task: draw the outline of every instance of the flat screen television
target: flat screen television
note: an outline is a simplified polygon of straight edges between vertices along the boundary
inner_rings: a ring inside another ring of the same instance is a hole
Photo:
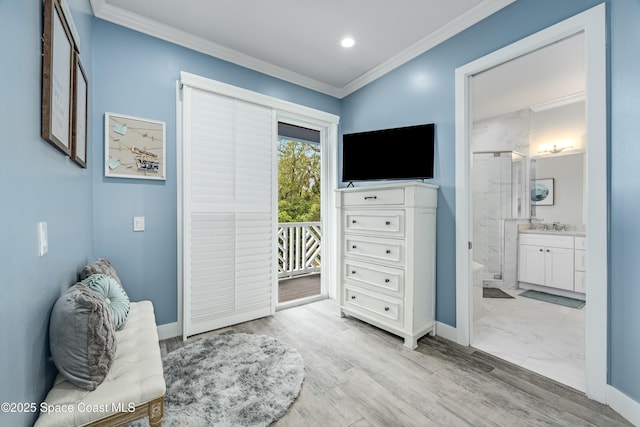
[[[435,124],[430,124],[347,134],[343,135],[342,170],[342,182],[377,180],[429,179],[434,177],[434,144]]]

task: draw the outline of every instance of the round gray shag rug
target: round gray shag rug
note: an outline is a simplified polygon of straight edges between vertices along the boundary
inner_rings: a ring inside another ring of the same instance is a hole
[[[239,333],[221,335],[196,341],[170,353],[163,359],[166,387],[163,426],[267,426],[282,417],[299,394],[304,378],[304,362],[300,354],[287,344],[275,338],[259,335]],[[148,425],[148,419],[132,425]]]

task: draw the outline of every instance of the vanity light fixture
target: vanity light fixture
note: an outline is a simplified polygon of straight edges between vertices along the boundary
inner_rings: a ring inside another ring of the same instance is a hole
[[[539,151],[537,152],[540,154],[548,153],[552,154],[556,154],[568,149],[572,149],[574,147],[571,145],[564,145],[558,146],[557,144],[553,144],[552,147],[550,144],[546,144],[541,146]]]
[[[349,48],[354,46],[355,45],[355,41],[353,38],[349,37],[346,37],[341,40],[341,45],[345,48]]]

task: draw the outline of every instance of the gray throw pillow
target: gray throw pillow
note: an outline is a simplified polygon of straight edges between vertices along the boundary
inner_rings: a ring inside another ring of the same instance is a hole
[[[122,286],[122,282],[117,273],[109,258],[103,257],[84,267],[83,268],[80,274],[80,280],[83,280],[90,276],[94,274],[105,274],[113,277],[117,281],[120,286]]]
[[[76,386],[89,390],[93,390],[104,381],[112,365],[116,351],[115,330],[109,309],[103,298],[81,283],[77,283],[58,299],[53,308],[49,326],[50,347],[54,362],[60,373]]]

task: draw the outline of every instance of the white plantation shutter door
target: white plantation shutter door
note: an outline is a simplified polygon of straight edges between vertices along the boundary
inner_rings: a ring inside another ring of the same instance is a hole
[[[275,209],[275,114],[273,109],[184,85],[183,92],[183,189],[183,319],[184,337],[271,314],[275,271],[274,247],[277,217]]]

